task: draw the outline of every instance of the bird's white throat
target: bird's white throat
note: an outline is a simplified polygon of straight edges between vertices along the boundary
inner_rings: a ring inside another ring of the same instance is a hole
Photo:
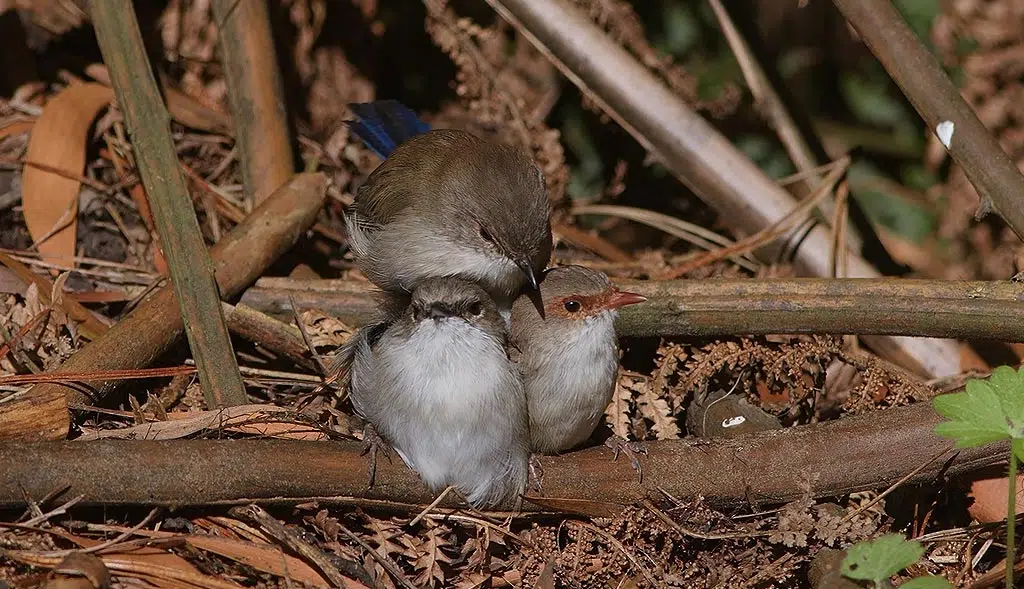
[[[395,221],[384,227],[369,226],[355,213],[345,219],[351,238],[351,245],[367,275],[372,279],[392,282],[409,292],[424,279],[442,276],[455,276],[476,283],[491,295],[500,306],[504,303],[510,304],[526,280],[518,266],[505,256],[472,246],[431,230],[420,222]]]
[[[439,320],[427,319],[418,323],[409,339],[396,347],[394,354],[406,354],[415,361],[407,363],[413,367],[403,372],[411,390],[419,390],[435,404],[453,404],[452,410],[470,409],[465,403],[472,403],[474,397],[488,396],[500,383],[497,376],[507,373],[507,358],[501,343],[485,332],[462,319],[453,317]]]

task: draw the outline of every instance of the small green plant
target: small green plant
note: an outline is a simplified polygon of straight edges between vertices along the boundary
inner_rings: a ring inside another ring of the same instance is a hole
[[[924,553],[924,549],[919,542],[908,540],[897,534],[890,534],[868,541],[859,542],[850,547],[841,565],[841,575],[853,580],[871,582],[875,588],[879,587],[891,577],[919,560]],[[952,585],[942,577],[929,575],[915,578],[901,585],[902,588],[919,589],[951,589]]]
[[[935,430],[938,435],[954,439],[956,447],[976,447],[1003,440],[1009,440],[1011,445],[1008,473],[1008,500],[1006,550],[1006,589],[1012,589],[1015,554],[1015,522],[1017,461],[1024,456],[1024,369],[1017,371],[1005,365],[995,369],[988,380],[973,379],[967,382],[965,392],[941,395],[933,399],[933,405],[937,412],[948,420],[937,425]]]

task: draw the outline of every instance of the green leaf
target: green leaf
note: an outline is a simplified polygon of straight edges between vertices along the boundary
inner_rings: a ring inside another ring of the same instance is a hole
[[[877,127],[893,128],[910,123],[913,119],[907,105],[893,90],[891,79],[884,75],[884,71],[873,70],[869,72],[841,73],[839,80],[839,88],[846,103],[857,119]]]
[[[1024,368],[1020,373],[1007,366],[1000,366],[995,369],[989,383],[999,400],[1003,411],[1008,421],[1012,438],[1024,437]]]
[[[910,27],[921,41],[927,43],[929,39],[932,23],[941,10],[940,0],[897,0],[894,5],[904,18]]]
[[[841,575],[856,580],[868,580],[878,583],[889,578],[920,559],[925,550],[918,542],[906,540],[902,535],[892,534],[882,536],[872,541],[862,541],[850,547],[841,565]]]
[[[954,439],[958,447],[978,446],[1004,439],[1024,438],[1024,375],[1008,367],[1003,366],[994,370],[990,380],[968,380],[965,392],[938,396],[932,401],[936,411],[949,420],[937,425],[935,430],[938,435]]]
[[[953,585],[946,579],[940,576],[934,576],[929,575],[914,578],[900,585],[900,589],[953,589]]]

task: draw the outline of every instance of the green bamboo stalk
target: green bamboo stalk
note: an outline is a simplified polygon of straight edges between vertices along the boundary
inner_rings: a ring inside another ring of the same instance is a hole
[[[132,2],[125,0],[96,0],[91,3],[93,21],[98,41],[132,140],[136,163],[151,206],[157,230],[163,244],[174,289],[206,399],[209,407],[222,407],[246,403],[246,396],[223,315],[212,262],[206,249],[170,134],[170,119],[148,61]]]

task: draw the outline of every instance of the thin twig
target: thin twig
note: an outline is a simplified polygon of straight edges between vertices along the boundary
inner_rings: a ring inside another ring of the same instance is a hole
[[[573,208],[571,212],[575,215],[607,215],[634,221],[653,227],[705,250],[712,251],[718,248],[731,246],[734,242],[698,225],[660,213],[639,208],[617,205],[582,205]],[[761,264],[748,253],[743,253],[730,258],[738,265],[754,273]]]
[[[295,324],[298,328],[303,340],[317,367],[321,376],[325,377],[329,376],[328,369],[323,360],[316,350],[301,318],[293,297],[289,297],[290,306]]]
[[[806,218],[820,201],[830,194],[833,188],[850,164],[849,155],[837,160],[837,164],[826,176],[813,194],[802,202],[787,215],[757,233],[737,242],[731,246],[709,252],[661,274],[658,278],[665,279],[676,278],[699,267],[736,255],[753,251],[779,238]]]
[[[83,499],[84,499],[84,495],[77,495],[51,511],[44,513],[23,522],[22,525],[30,526],[34,526],[44,522],[53,517],[66,514],[69,509]]]
[[[842,522],[846,522],[851,520],[879,502],[896,489],[900,487],[933,462],[949,452],[949,448],[945,448],[927,461],[923,462],[919,466],[891,485],[884,491],[862,506],[843,517]]]
[[[412,582],[406,577],[396,563],[388,556],[382,555],[372,548],[366,541],[343,525],[338,522],[338,528],[346,537],[355,542],[368,553],[368,555],[384,568],[392,578],[396,582],[407,589],[416,589]]]
[[[658,508],[649,500],[645,499],[642,503],[643,506],[660,520],[674,530],[685,536],[705,540],[720,540],[744,538],[759,537],[770,535],[770,532],[760,531],[751,532],[709,533],[703,533],[683,526],[674,520],[667,514]]]
[[[98,553],[118,544],[132,535],[137,531],[143,528],[151,522],[162,509],[159,507],[154,507],[140,523],[123,532],[114,538],[99,544],[86,548],[83,552],[90,553]]]
[[[425,508],[409,522],[408,526],[414,526],[420,522],[427,514],[439,505],[444,498],[452,491],[456,489],[453,485],[449,485]]]
[[[308,561],[322,573],[333,586],[341,588],[346,587],[348,581],[321,550],[301,539],[263,509],[255,504],[232,508],[229,512],[232,516],[255,523],[267,534],[272,538]]]

